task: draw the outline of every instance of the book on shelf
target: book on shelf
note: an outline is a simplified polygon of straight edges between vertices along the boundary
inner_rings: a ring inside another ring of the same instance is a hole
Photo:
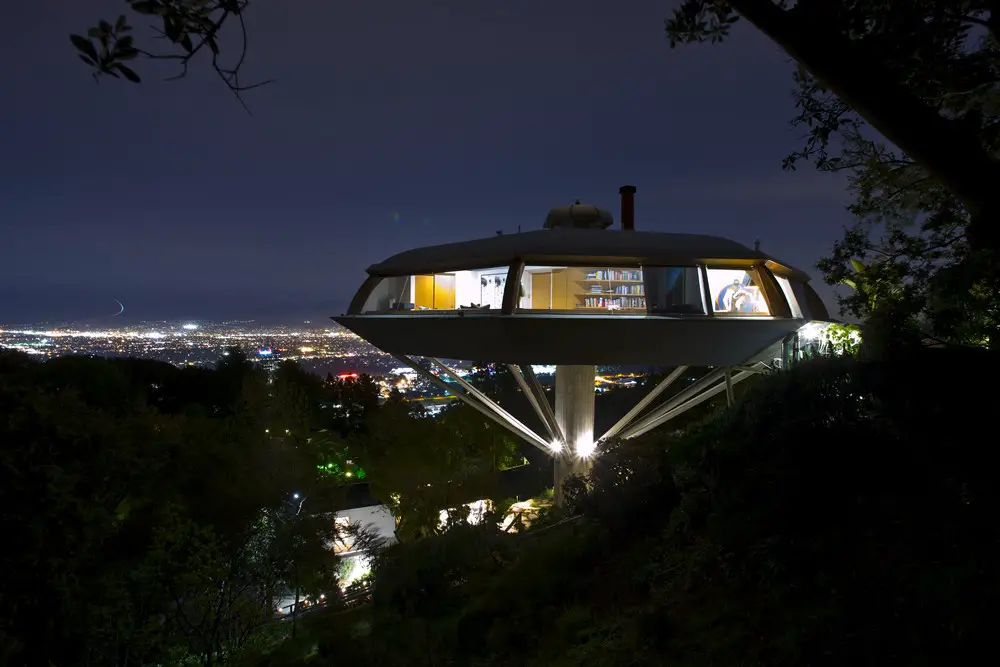
[[[627,295],[644,297],[644,290],[642,285],[620,285],[610,288],[606,286],[594,285],[588,290],[580,294],[580,296],[587,296],[591,295],[600,296],[623,296]]]
[[[591,271],[586,273],[586,280],[626,281],[627,282],[641,282],[643,279],[641,270],[600,269],[600,270]]]
[[[583,298],[582,308],[612,308],[635,309],[645,309],[646,305],[645,298],[641,296],[629,296],[625,297],[619,296],[612,297],[598,296],[589,296]]]

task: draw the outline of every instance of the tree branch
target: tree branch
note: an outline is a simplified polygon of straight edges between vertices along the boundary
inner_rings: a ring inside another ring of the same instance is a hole
[[[150,26],[157,39],[164,40],[183,51],[177,54],[133,47],[133,37],[124,34],[133,30],[123,15],[113,24],[103,21],[88,31],[89,38],[74,34],[70,37],[81,59],[94,68],[95,77],[106,75],[116,78],[122,76],[136,83],[140,82],[140,77],[121,62],[139,56],[152,60],[173,61],[179,63],[179,72],[166,80],[177,80],[186,77],[191,62],[207,48],[212,52],[211,62],[214,70],[249,114],[249,109],[242,98],[242,93],[267,84],[270,80],[243,86],[238,79],[248,51],[248,36],[243,14],[251,0],[216,0],[212,2],[177,2],[173,0],[127,0],[133,11],[141,14],[163,18],[163,27]],[[219,35],[224,27],[231,24],[232,15],[238,18],[242,47],[235,64],[229,68],[222,65],[220,59]]]
[[[959,121],[948,120],[900,85],[872,53],[868,53],[864,44],[847,40],[828,27],[801,24],[795,20],[795,10],[782,10],[770,0],[730,0],[730,5],[795,59],[828,89],[836,94],[874,127],[907,154],[922,164],[958,197],[973,216],[995,227],[1000,219],[1000,204],[996,184],[1000,182],[1000,165],[984,148],[978,137]],[[978,245],[994,248],[1000,245],[996,233],[978,238]]]

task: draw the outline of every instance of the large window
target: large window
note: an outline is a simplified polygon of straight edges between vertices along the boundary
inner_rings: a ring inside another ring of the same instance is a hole
[[[508,271],[507,266],[478,270],[459,271],[399,277],[386,278],[381,281],[366,301],[363,312],[415,311],[469,309],[484,310],[501,310]]]
[[[365,302],[362,311],[366,313],[375,312],[380,312],[413,309],[412,289],[413,279],[409,276],[402,277],[390,277],[382,279],[376,286]]]
[[[676,315],[705,314],[704,289],[699,267],[657,267],[643,266],[645,296],[649,306],[649,312],[655,314]]]
[[[769,315],[768,305],[757,280],[757,273],[755,269],[735,269],[707,268],[709,296],[712,300],[713,313],[731,315],[751,315],[762,316]]]
[[[527,266],[523,272],[519,305],[523,309],[564,311],[586,313],[644,314],[646,310],[646,298],[642,269],[635,267],[577,267]]]

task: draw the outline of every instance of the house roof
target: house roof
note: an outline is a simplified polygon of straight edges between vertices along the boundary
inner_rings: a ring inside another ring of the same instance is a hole
[[[763,253],[722,237],[694,234],[591,229],[560,228],[490,237],[455,243],[417,248],[399,253],[369,267],[368,274],[379,276],[396,276],[506,266],[517,260],[523,261],[528,265],[547,265],[582,262],[612,266],[616,264],[685,265],[708,263],[745,264],[767,262],[769,267],[798,275],[803,280],[809,280],[807,275]]]

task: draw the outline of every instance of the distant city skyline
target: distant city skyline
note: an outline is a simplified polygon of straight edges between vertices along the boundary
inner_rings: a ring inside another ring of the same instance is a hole
[[[110,357],[135,357],[164,361],[178,365],[214,366],[230,347],[237,346],[255,360],[291,360],[316,373],[366,372],[381,374],[398,365],[397,361],[334,322],[284,325],[271,325],[258,321],[159,321],[130,324],[118,317],[91,325],[23,327],[0,325],[0,349],[23,352],[37,359],[48,359],[68,355],[92,355]]]
[[[0,350],[26,354],[36,360],[48,360],[71,355],[149,359],[186,367],[213,367],[234,347],[241,349],[251,361],[273,367],[277,363],[292,361],[304,369],[324,377],[330,374],[346,379],[365,373],[379,378],[386,390],[389,386],[385,382],[400,375],[408,377],[407,386],[397,385],[398,389],[424,396],[441,396],[440,388],[401,365],[400,360],[384,352],[335,322],[312,321],[273,326],[259,321],[161,321],[130,324],[116,317],[104,325],[82,326],[23,327],[0,325]],[[618,386],[633,386],[636,377],[651,371],[651,367],[630,367],[614,365],[599,367],[598,373],[603,389]],[[549,381],[554,377],[555,365],[533,365],[535,372]],[[451,360],[458,373],[462,376],[476,367],[469,361]]]
[[[122,289],[103,293],[96,289],[49,286],[28,291],[16,286],[7,285],[0,288],[0,325],[30,324],[43,322],[119,326],[147,321],[219,321],[231,319],[255,320],[267,324],[293,324],[306,320],[332,325],[329,316],[341,313],[332,302],[312,301],[294,297],[284,302],[277,298],[255,299],[254,295],[237,292],[216,294],[148,289]],[[116,299],[126,306],[120,316]]]

